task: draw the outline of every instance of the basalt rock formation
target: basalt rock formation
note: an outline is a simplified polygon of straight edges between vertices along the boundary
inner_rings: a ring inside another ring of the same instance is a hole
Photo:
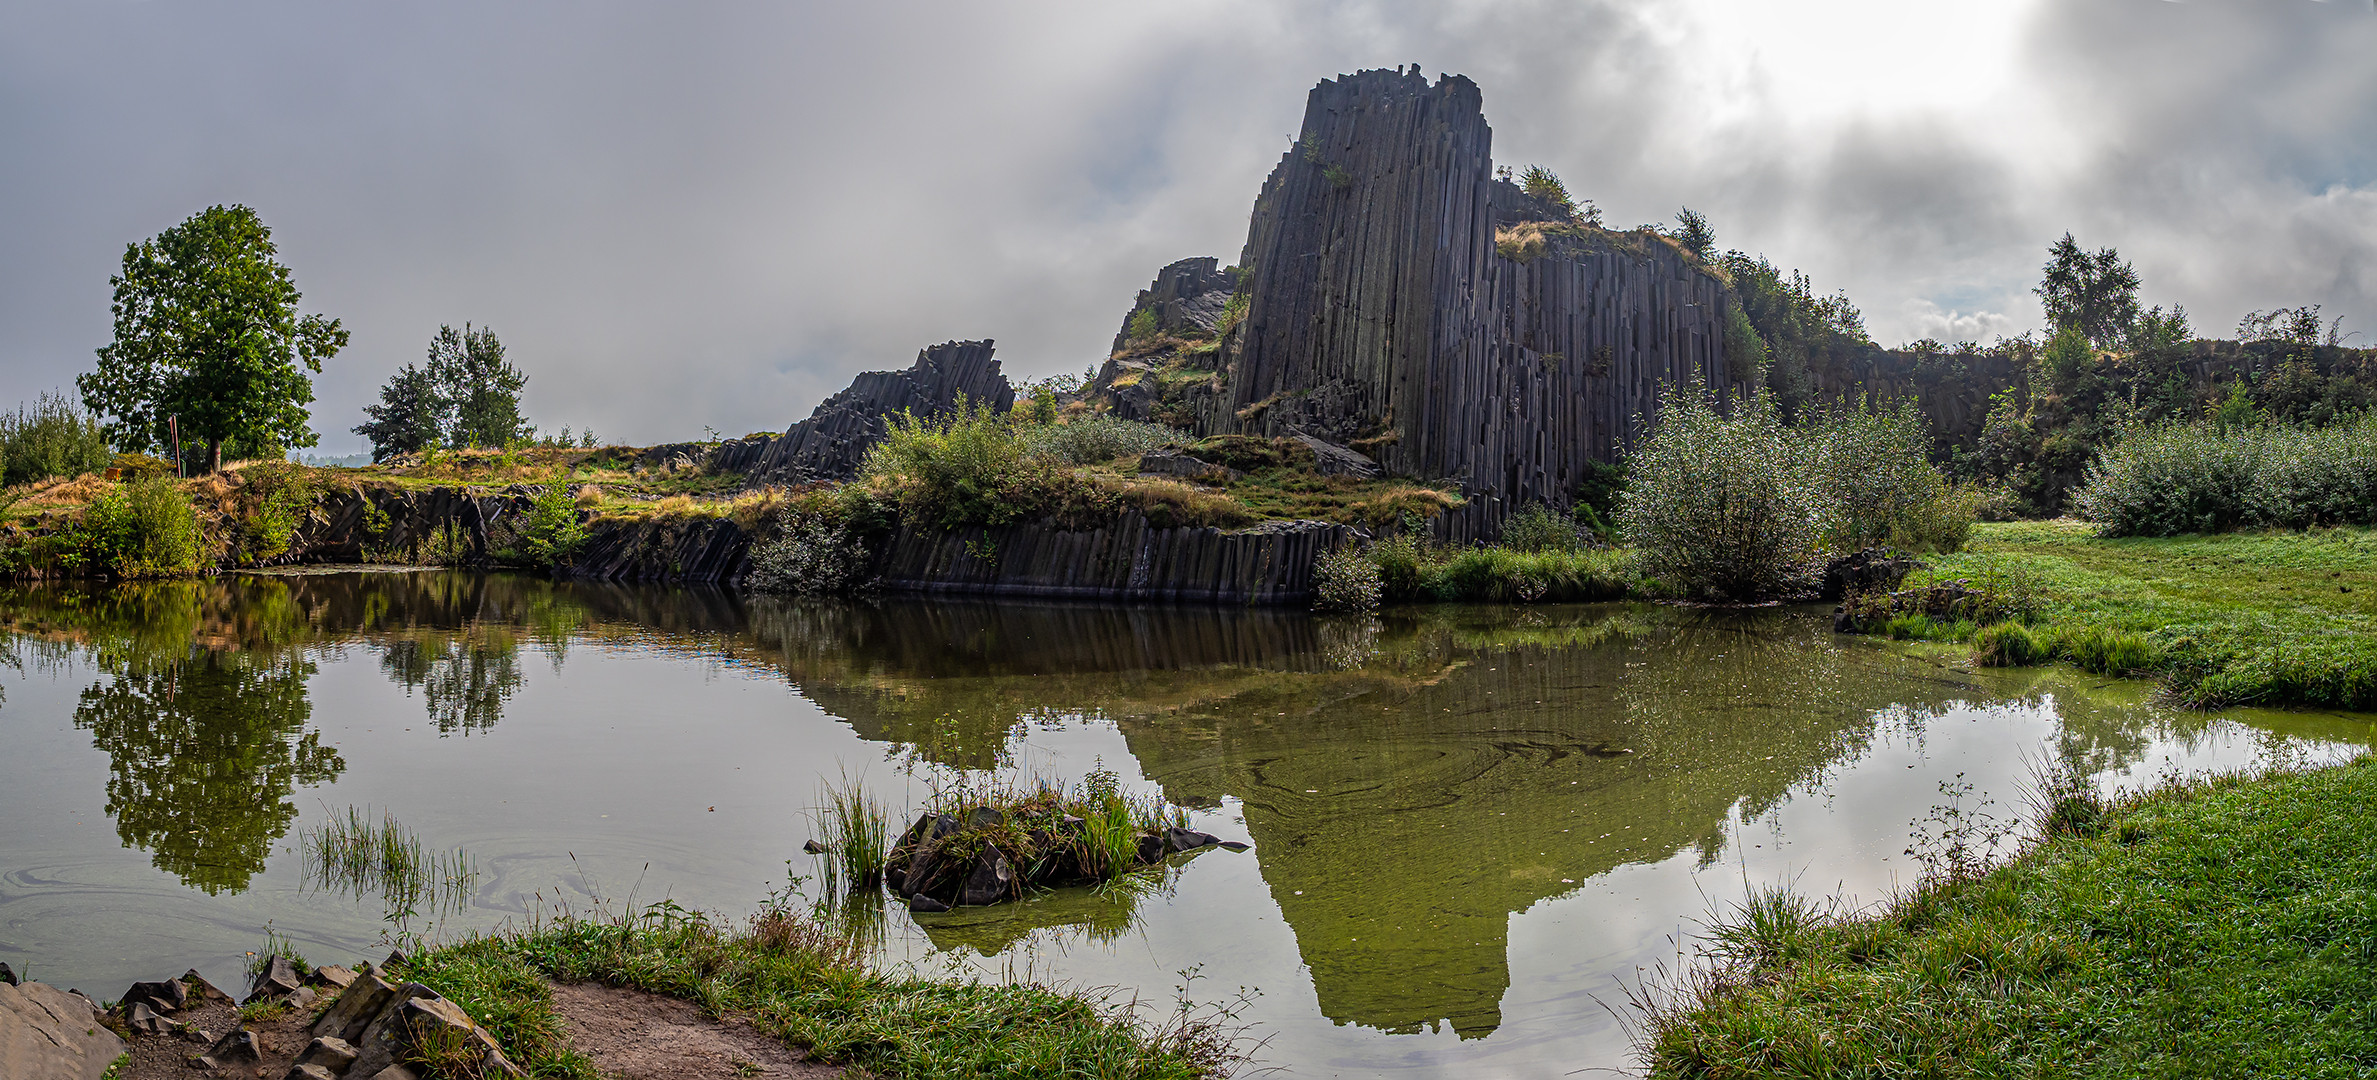
[[[1595,463],[1614,459],[1665,384],[1693,379],[1717,389],[1738,386],[1754,368],[1724,349],[1726,285],[1695,258],[1655,233],[1601,231],[1495,177],[1480,88],[1466,78],[1447,74],[1432,85],[1415,69],[1365,71],[1318,84],[1309,96],[1302,134],[1273,170],[1257,199],[1240,262],[1247,313],[1218,343],[1218,390],[1195,403],[1198,434],[1306,435],[1364,452],[1393,474],[1458,481],[1470,500],[1451,530],[1455,536],[1492,535],[1504,515],[1532,502],[1568,506]],[[1537,240],[1530,246],[1497,245],[1498,231],[1523,227]],[[1165,276],[1141,300],[1163,292]]]
[[[722,443],[706,462],[711,469],[745,474],[755,482],[801,483],[854,477],[869,448],[884,435],[890,416],[909,410],[919,417],[937,416],[953,409],[961,398],[1002,412],[1012,407],[1015,394],[994,356],[994,342],[987,340],[953,341],[921,350],[914,365],[905,370],[861,372],[849,387],[822,402],[808,419],[793,424],[782,436]]]

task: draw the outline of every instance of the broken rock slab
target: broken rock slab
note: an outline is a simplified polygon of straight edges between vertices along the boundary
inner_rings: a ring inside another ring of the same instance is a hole
[[[98,1080],[127,1048],[121,1038],[99,1023],[98,1011],[87,998],[37,982],[0,984],[0,1077],[51,1080]]]

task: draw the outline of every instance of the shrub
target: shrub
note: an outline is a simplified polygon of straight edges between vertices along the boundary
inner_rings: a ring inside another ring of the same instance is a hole
[[[2079,516],[2099,524],[2107,536],[2165,536],[2226,531],[2249,526],[2295,528],[2332,524],[2377,525],[2377,415],[2366,414],[2329,427],[2166,422],[2136,431],[2105,449],[2088,468],[2086,482],[2075,498]]]
[[[0,485],[12,486],[58,477],[73,477],[107,467],[113,457],[98,419],[61,394],[44,393],[33,403],[12,414],[0,413]]]
[[[1380,605],[1383,589],[1380,567],[1367,550],[1345,543],[1319,556],[1314,569],[1313,608],[1320,611],[1359,612],[1375,610]]]
[[[1892,413],[1861,405],[1837,409],[1813,423],[1809,434],[1818,449],[1817,466],[1827,499],[1836,514],[1827,538],[1833,548],[1847,550],[1884,543],[1911,549],[1953,551],[1961,548],[1977,513],[1977,499],[1959,496],[1926,457],[1931,438],[1928,424],[1911,400]]]
[[[297,531],[318,499],[318,492],[296,467],[282,464],[252,466],[241,471],[243,484],[248,490],[249,506],[242,524],[244,554],[251,561],[267,560],[285,554],[295,539]]]
[[[1630,486],[1620,495],[1619,522],[1622,535],[1639,552],[1646,575],[1689,597],[1730,601],[1756,600],[1804,591],[1819,567],[1825,531],[1835,514],[1809,442],[1784,426],[1772,397],[1761,391],[1732,399],[1731,415],[1720,412],[1708,394],[1697,385],[1662,390],[1657,421],[1629,461]]]
[[[521,538],[529,558],[538,564],[552,569],[568,561],[588,538],[566,475],[557,475],[532,498],[529,514],[521,529]]]
[[[198,514],[175,480],[156,478],[108,487],[89,503],[70,535],[68,562],[124,577],[159,576],[195,572],[200,566],[204,546]]]
[[[1015,424],[986,405],[968,402],[961,396],[955,409],[939,417],[919,418],[909,411],[891,418],[885,437],[872,448],[860,474],[863,482],[884,485],[910,524],[943,529],[1002,524],[1030,516],[1044,508],[1059,483],[1055,461],[1032,452]]]
[[[856,591],[868,582],[867,570],[872,557],[859,530],[853,527],[848,515],[792,503],[777,512],[778,537],[753,546],[746,584],[754,590],[809,595],[841,595]]]
[[[1191,437],[1185,432],[1159,424],[1119,419],[1107,414],[1089,414],[1061,423],[1035,424],[1020,429],[1021,442],[1028,452],[1071,465],[1098,464],[1185,442]]]
[[[1574,551],[1587,546],[1583,529],[1568,515],[1538,504],[1527,507],[1504,522],[1500,537],[1501,546],[1521,552]]]

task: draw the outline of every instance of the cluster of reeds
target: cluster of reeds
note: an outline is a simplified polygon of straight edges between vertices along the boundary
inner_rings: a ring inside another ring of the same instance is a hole
[[[343,815],[332,815],[321,825],[303,832],[307,877],[318,887],[360,896],[375,895],[386,901],[392,917],[417,913],[423,906],[451,911],[465,905],[477,881],[477,872],[464,850],[428,852],[418,836],[385,811],[375,823],[365,809],[349,806]]]

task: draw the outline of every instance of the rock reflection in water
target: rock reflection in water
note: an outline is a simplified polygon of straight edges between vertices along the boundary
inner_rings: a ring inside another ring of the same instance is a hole
[[[1324,1012],[1334,1020],[1396,1032],[1444,1024],[1468,1038],[1493,1031],[1508,982],[1505,928],[1510,915],[1624,863],[1659,860],[1689,848],[1713,860],[1735,812],[1754,816],[1864,743],[1881,708],[1973,696],[1970,683],[1936,677],[1910,701],[1909,665],[1883,652],[1844,652],[1819,618],[1771,613],[1739,617],[1626,606],[1345,620],[1251,611],[1149,611],[1028,605],[837,608],[792,605],[754,610],[752,630],[805,693],[869,736],[954,768],[996,768],[1020,726],[1049,713],[1114,719],[1143,771],[1175,802],[1206,807],[1239,798],[1273,898],[1294,930]],[[957,921],[998,947],[1036,919],[987,912]]]
[[[438,572],[242,578],[104,589],[28,588],[8,595],[14,644],[71,644],[101,670],[76,717],[110,756],[109,807],[124,839],[191,884],[212,891],[241,889],[292,817],[291,790],[337,776],[339,757],[311,731],[304,683],[316,665],[354,646],[377,650],[382,673],[421,695],[439,735],[492,729],[523,685],[521,648],[533,644],[557,666],[586,645],[699,658],[772,673],[915,772],[1007,770],[1036,724],[1111,723],[1139,768],[1173,803],[1209,809],[1237,801],[1271,902],[1284,917],[1328,1019],[1392,1033],[1439,1028],[1478,1038],[1501,1024],[1511,917],[1626,864],[1720,856],[1730,823],[1764,814],[1861,754],[1883,725],[1920,719],[1956,701],[2000,701],[2053,688],[2061,674],[1962,673],[1877,644],[1837,638],[1817,612],[1711,613],[1623,604],[1522,610],[1463,608],[1347,619],[1265,610],[969,602],[834,604],[736,596],[715,590],[556,584],[533,579]],[[1050,935],[1112,940],[1164,897],[1079,893],[918,920],[935,947],[994,955]],[[2057,753],[2092,772],[2122,766],[2147,748],[2147,727],[2208,721],[2111,707],[2064,709]]]

